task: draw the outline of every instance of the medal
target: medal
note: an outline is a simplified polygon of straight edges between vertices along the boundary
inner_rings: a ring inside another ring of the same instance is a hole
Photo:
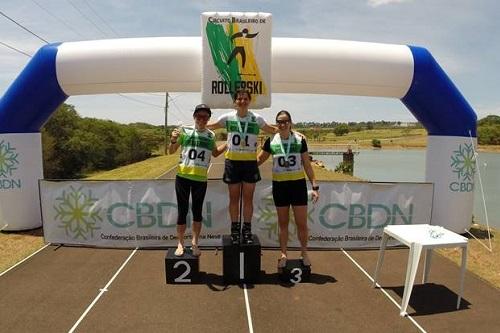
[[[287,141],[287,146],[285,150],[285,148],[282,140],[280,136],[280,144],[282,152],[284,155],[284,160],[283,167],[288,168],[290,167],[289,157],[290,153],[290,149],[292,144],[293,136],[292,138],[292,134],[290,131],[289,137]]]

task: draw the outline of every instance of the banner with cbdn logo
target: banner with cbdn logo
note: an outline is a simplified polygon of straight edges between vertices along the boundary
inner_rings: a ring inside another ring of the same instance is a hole
[[[18,178],[15,170],[17,170],[19,163],[18,153],[13,145],[9,141],[0,138],[0,190],[19,189],[21,188],[21,179]]]
[[[251,108],[258,109],[271,106],[271,37],[272,15],[268,13],[230,13],[206,12],[201,15],[202,31],[202,102],[213,108],[233,108],[233,103],[231,95],[238,89],[245,89],[252,94]]]
[[[0,136],[0,229],[5,230],[19,230],[32,229],[40,226],[40,210],[38,190],[38,180],[44,177],[42,172],[41,133],[2,133]]]
[[[171,246],[176,244],[176,231],[177,211],[174,180],[155,180],[148,181],[40,181],[40,188],[45,240],[52,243],[76,244],[112,247],[148,247]],[[322,248],[355,247],[379,247],[383,227],[390,224],[421,224],[430,222],[433,190],[433,184],[393,183],[329,182],[321,184],[321,199],[315,204],[308,204],[309,243],[311,247]],[[203,212],[204,219],[201,240],[202,246],[221,246],[221,235],[230,233],[227,206],[227,186],[219,181],[209,181]],[[264,181],[257,184],[254,201],[253,232],[258,235],[263,246],[275,247],[279,246],[277,217],[273,201],[270,183]],[[291,246],[298,246],[293,218],[289,229]]]

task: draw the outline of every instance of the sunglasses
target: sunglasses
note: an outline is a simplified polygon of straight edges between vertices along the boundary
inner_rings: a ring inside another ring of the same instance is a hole
[[[199,120],[208,120],[210,117],[207,115],[196,115],[195,118]]]
[[[291,122],[288,120],[276,120],[276,123],[281,125],[284,124],[286,125],[287,124]]]

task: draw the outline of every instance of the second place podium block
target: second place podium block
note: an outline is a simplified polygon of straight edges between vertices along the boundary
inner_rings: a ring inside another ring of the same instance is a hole
[[[200,282],[199,263],[199,257],[192,255],[191,250],[186,248],[183,256],[175,256],[175,248],[169,248],[166,255],[165,260],[166,282],[169,284],[187,284],[196,283]]]

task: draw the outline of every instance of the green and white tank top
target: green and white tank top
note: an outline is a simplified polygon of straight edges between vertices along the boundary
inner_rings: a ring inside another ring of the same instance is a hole
[[[259,131],[260,128],[264,127],[266,123],[263,117],[255,113],[248,111],[247,115],[242,118],[238,117],[237,112],[233,111],[225,114],[218,118],[218,123],[225,127],[228,135],[227,140],[228,147],[225,153],[225,158],[230,160],[245,161],[249,161],[256,160],[257,142]]]
[[[193,128],[187,127],[183,127],[179,136],[178,141],[181,147],[180,158],[177,175],[181,177],[197,181],[207,181],[207,173],[211,158],[213,148],[215,145],[215,134],[210,130],[206,129],[200,133]]]
[[[270,152],[273,157],[273,162],[272,177],[273,181],[287,181],[304,179],[305,177],[301,156],[302,146],[302,136],[292,132],[287,140],[282,140],[279,134],[274,135],[270,142]]]

